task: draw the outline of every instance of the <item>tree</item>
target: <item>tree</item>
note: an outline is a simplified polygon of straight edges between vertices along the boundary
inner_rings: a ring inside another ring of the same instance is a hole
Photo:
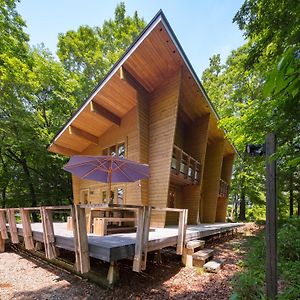
[[[71,30],[64,34],[60,34],[58,40],[58,49],[57,53],[60,60],[63,64],[66,70],[71,73],[74,78],[79,81],[80,87],[77,92],[77,97],[78,101],[82,101],[82,99],[86,98],[98,82],[102,79],[112,66],[120,57],[138,35],[145,26],[144,20],[138,16],[136,11],[133,17],[126,16],[125,4],[122,2],[115,8],[115,18],[105,21],[102,27],[80,26],[77,31]]]

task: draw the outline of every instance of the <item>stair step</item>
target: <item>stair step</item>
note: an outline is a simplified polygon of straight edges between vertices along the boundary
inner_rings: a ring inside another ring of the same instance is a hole
[[[192,249],[201,248],[199,247],[203,248],[205,244],[205,241],[203,240],[195,240],[191,241],[188,241],[186,244],[186,248],[188,249]]]
[[[212,249],[203,249],[198,251],[193,254],[193,258],[198,259],[205,260],[213,256],[214,252],[214,250]]]
[[[193,266],[199,267],[203,267],[204,264],[209,260],[213,258],[214,250],[212,249],[202,249],[204,250],[200,250],[194,253],[192,257],[193,257]]]
[[[216,273],[221,269],[225,262],[224,260],[212,260],[208,262],[203,265],[203,269],[207,272]]]

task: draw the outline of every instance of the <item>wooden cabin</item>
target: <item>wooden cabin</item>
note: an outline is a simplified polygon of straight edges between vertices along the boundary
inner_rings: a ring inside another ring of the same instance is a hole
[[[99,84],[88,98],[54,138],[48,149],[52,152],[68,156],[81,154],[88,155],[116,155],[150,165],[150,179],[127,184],[113,184],[111,196],[116,204],[150,205],[158,207],[188,208],[188,224],[225,222],[228,195],[235,149],[225,137],[224,131],[218,128],[218,116],[168,22],[163,13],[160,11]],[[105,203],[109,197],[108,185],[94,181],[82,180],[73,176],[73,194],[75,203]],[[152,216],[151,225],[158,227],[176,223],[177,215],[158,213]]]

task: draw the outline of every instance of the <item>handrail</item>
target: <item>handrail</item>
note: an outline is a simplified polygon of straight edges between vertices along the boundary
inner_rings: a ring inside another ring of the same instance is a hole
[[[173,151],[172,158],[171,167],[178,176],[182,176],[187,180],[191,181],[193,183],[198,183],[200,179],[201,165],[199,161],[198,161],[190,155],[174,144],[173,147]]]
[[[229,190],[229,186],[227,182],[225,180],[221,179],[220,178],[219,187],[219,197],[226,198],[228,197]]]

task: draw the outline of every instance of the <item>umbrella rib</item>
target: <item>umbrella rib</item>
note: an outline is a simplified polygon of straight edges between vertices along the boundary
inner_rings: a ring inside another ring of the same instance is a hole
[[[137,180],[133,180],[133,178],[131,177],[127,174],[120,168],[119,169],[128,179],[132,181],[132,180],[134,181],[133,182]]]

